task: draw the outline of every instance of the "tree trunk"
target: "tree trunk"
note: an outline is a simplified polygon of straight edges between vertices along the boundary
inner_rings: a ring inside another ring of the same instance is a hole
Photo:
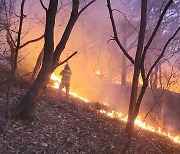
[[[14,69],[14,63],[16,51],[16,47],[15,46],[10,38],[10,36],[9,29],[7,29],[6,37],[8,45],[9,45],[10,49],[10,55],[11,53],[10,58],[11,71],[12,70]]]
[[[134,66],[134,70],[133,81],[131,91],[130,104],[129,106],[128,119],[125,130],[126,132],[131,133],[134,128],[134,123],[133,123],[134,121],[133,117],[136,104],[137,93],[138,89],[138,85],[140,70],[138,67]]]
[[[73,3],[71,15],[63,34],[58,44],[54,51],[54,29],[55,23],[56,13],[58,2],[58,0],[50,0],[49,4],[49,8],[46,11],[46,24],[44,37],[45,41],[44,46],[44,53],[42,67],[35,81],[20,103],[20,104],[17,108],[17,112],[14,113],[15,118],[26,119],[31,118],[35,112],[35,111],[37,104],[38,99],[40,98],[47,84],[50,79],[50,77],[53,72],[58,65],[59,60],[60,56],[64,49],[68,40],[72,30],[79,16],[86,8],[96,1],[94,0],[90,2],[83,8],[78,13],[79,5],[79,0],[73,0]],[[69,57],[69,58],[76,54],[77,52],[74,53],[74,54]]]
[[[129,120],[127,125],[126,128],[128,131],[132,132],[133,128],[134,128],[134,124],[135,120],[136,119],[139,112],[142,100],[144,96],[146,90],[148,86],[148,80],[144,82],[139,95],[135,106],[134,109],[134,111],[131,117],[130,116],[130,120]]]
[[[162,79],[162,71],[161,62],[159,65],[159,80],[160,88],[163,88]]]
[[[31,82],[33,82],[35,79],[37,74],[41,68],[42,64],[43,57],[44,53],[44,48],[43,48],[40,53],[36,62],[36,64],[33,71],[31,78]]]
[[[162,129],[164,126],[164,115],[166,107],[167,95],[166,93],[162,101],[161,108],[161,113],[160,117],[161,121],[160,119],[160,125]]]
[[[141,17],[140,30],[138,39],[138,43],[137,48],[135,60],[136,65],[134,66],[134,70],[132,86],[131,93],[129,109],[128,116],[128,120],[126,125],[125,132],[130,133],[131,133],[134,128],[134,123],[133,123],[135,119],[134,118],[135,111],[137,99],[138,85],[139,78],[140,72],[140,68],[142,64],[141,63],[141,58],[143,50],[144,41],[146,28],[146,24],[147,10],[147,0],[142,0],[141,3]]]
[[[121,77],[121,85],[124,85],[125,87],[126,83],[127,71],[127,64],[126,66],[127,60],[126,58],[123,54],[122,56],[122,64],[121,68],[122,66],[122,70],[121,74],[122,72]]]
[[[156,65],[154,72],[154,77],[153,84],[153,88],[156,89],[157,88],[158,78],[158,65]]]
[[[161,108],[161,113],[160,120],[161,118],[160,125],[162,129],[164,126],[164,113],[165,103],[166,102],[162,101]]]
[[[14,51],[17,49],[13,48],[11,49],[10,62],[11,66],[11,70],[14,70],[15,66],[14,67],[15,56],[16,52]],[[15,75],[16,77],[16,73],[15,71]]]
[[[50,79],[50,77],[55,68],[54,66],[53,68],[53,61],[54,41],[54,30],[55,20],[58,2],[58,0],[50,0],[49,4],[49,8],[46,11],[46,23],[44,37],[45,42],[44,45],[44,51],[43,62],[42,67],[37,77],[37,78],[23,98],[20,103],[17,109],[13,115],[15,118],[26,119],[31,118],[35,112],[34,113],[37,103],[38,99],[39,99],[43,92],[47,84]]]
[[[126,57],[123,53],[122,58],[122,62],[121,69],[122,67],[121,78],[121,83],[122,85],[126,85],[126,81],[127,71],[127,64],[126,66],[127,61]],[[122,43],[123,43],[125,50],[127,47],[127,39],[126,32],[124,32],[123,37]]]
[[[53,67],[48,67],[50,68],[42,68],[39,73],[36,80],[35,81],[32,86],[23,98],[20,103],[18,107],[17,108],[17,112],[16,110],[14,115],[13,115],[15,118],[26,119],[32,118],[36,107],[38,103],[38,100],[43,93],[44,89],[45,91],[46,86],[50,79],[50,77],[54,70]],[[50,63],[49,65],[51,66]]]

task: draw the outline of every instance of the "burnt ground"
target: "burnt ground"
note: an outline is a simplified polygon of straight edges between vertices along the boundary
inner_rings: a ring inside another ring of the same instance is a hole
[[[163,137],[141,130],[141,132],[135,131],[129,146],[127,148],[128,142],[127,137],[124,132],[125,124],[122,122],[115,119],[111,119],[96,112],[95,107],[98,105],[82,103],[82,101],[72,98],[68,100],[64,98],[58,98],[54,90],[48,89],[41,99],[38,103],[35,119],[30,121],[11,121],[9,128],[4,136],[2,133],[0,136],[0,153],[4,154],[5,153],[11,154],[12,153],[46,153],[73,154],[77,153],[86,154],[104,154],[108,153],[117,154],[121,154],[126,146],[127,150],[127,153],[136,153],[140,154],[151,153],[157,153],[176,154],[180,153],[180,146]],[[1,132],[5,122],[5,104],[7,84],[5,75],[1,68],[0,77],[0,126]],[[19,79],[15,83],[13,87],[11,106],[13,106],[23,95],[26,91],[28,87],[27,83]],[[101,104],[97,106],[101,107]]]

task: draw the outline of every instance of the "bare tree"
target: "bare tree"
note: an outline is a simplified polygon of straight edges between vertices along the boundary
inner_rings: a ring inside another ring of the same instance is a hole
[[[0,28],[1,26],[3,30],[0,32],[5,33],[5,37],[6,36],[4,41],[6,41],[10,49],[10,59],[11,69],[12,71],[15,67],[15,73],[16,75],[16,70],[17,65],[18,53],[16,53],[18,41],[18,29],[15,27],[19,27],[18,25],[21,21],[22,23],[21,29],[22,29],[23,24],[23,20],[27,17],[26,16],[24,13],[22,16],[22,21],[18,19],[19,17],[20,16],[16,15],[15,9],[16,5],[15,7],[16,0],[10,0],[4,1],[6,0],[1,0],[1,11]],[[32,43],[36,42],[42,39],[43,37],[43,35],[35,39],[29,40],[23,44],[19,44],[19,47],[17,48],[21,49]],[[22,34],[22,30],[21,30],[21,34]],[[20,39],[22,39],[21,37],[20,35]],[[16,66],[14,66],[15,64]]]
[[[31,81],[32,83],[35,79],[42,65],[42,62],[44,53],[44,49],[43,47],[36,61],[36,63],[31,76]]]
[[[15,75],[17,68],[17,64],[18,54],[20,47],[21,35],[22,27],[23,23],[24,13],[23,14],[24,8],[25,0],[22,0],[21,5],[21,11],[20,18],[19,27],[17,41],[16,47],[14,53],[15,51],[14,55],[13,64],[13,68],[11,68],[11,77],[8,85],[7,98],[7,105],[6,110],[7,122],[5,127],[4,129],[5,133],[7,129],[10,121],[10,116],[11,118],[9,109],[10,107],[10,97],[12,86],[13,81],[15,77]]]
[[[10,110],[9,112],[10,104],[10,100],[13,83],[14,79],[15,79],[17,70],[18,62],[19,50],[25,47],[31,43],[38,41],[43,38],[43,35],[38,38],[32,40],[28,40],[28,41],[22,44],[21,42],[22,40],[23,22],[26,16],[24,13],[24,10],[25,0],[22,0],[20,3],[20,15],[17,15],[15,11],[15,4],[16,0],[10,0],[4,1],[6,0],[1,0],[1,4],[0,2],[1,7],[1,11],[0,26],[2,29],[1,33],[4,33],[5,35],[6,36],[4,41],[7,41],[8,46],[9,44],[10,51],[10,55],[11,73],[10,78],[7,89],[7,106],[6,110],[7,120],[7,126],[5,127],[5,131],[6,129],[10,120]]]
[[[93,0],[88,3],[82,8],[79,11],[79,0],[73,0],[72,7],[72,9],[70,17],[63,34],[59,42],[55,48],[54,50],[54,30],[56,14],[57,10],[58,0],[50,0],[48,9],[43,5],[46,12],[46,21],[44,37],[45,42],[44,45],[44,53],[42,66],[40,71],[36,79],[17,107],[13,115],[22,119],[26,119],[31,118],[34,113],[34,112],[36,108],[38,98],[39,99],[43,92],[49,80],[51,75],[58,65],[59,61],[59,58],[64,50],[72,30],[77,20],[84,10],[85,10],[92,4],[97,0]]]
[[[32,83],[35,79],[37,75],[41,68],[43,59],[44,52],[44,48],[42,48],[41,52],[40,52],[38,57],[36,61],[36,63],[31,76],[31,81]],[[65,3],[64,4],[62,0],[60,0],[60,5],[58,9],[57,10],[57,14],[66,7],[72,4],[72,2],[70,1],[68,1]],[[41,4],[44,9],[46,9],[42,1],[40,1]]]
[[[134,64],[134,69],[132,86],[131,91],[130,102],[128,116],[128,121],[126,125],[126,129],[125,129],[130,135],[134,127],[134,122],[139,112],[140,107],[143,97],[148,86],[148,82],[150,75],[155,67],[163,56],[169,44],[175,37],[179,31],[180,27],[177,28],[173,34],[168,40],[165,44],[161,52],[148,71],[145,70],[145,59],[149,48],[152,43],[153,39],[154,39],[164,17],[167,11],[173,2],[173,0],[169,0],[162,12],[154,29],[149,39],[145,45],[145,38],[147,23],[147,8],[148,8],[147,4],[147,0],[141,0],[141,16],[139,34],[137,48],[135,58],[135,60],[129,55],[127,51],[123,46],[119,39],[118,35],[117,34],[116,26],[114,18],[110,0],[107,0],[107,5],[109,12],[113,30],[114,34],[114,35],[111,40],[115,40],[118,45],[127,58],[129,59],[132,64]],[[138,86],[139,76],[141,75],[143,82],[143,84],[140,90],[140,92],[138,95]]]
[[[171,6],[168,10],[168,13],[164,16],[158,31],[157,30],[156,38],[154,38],[154,39],[149,50],[150,50],[149,54],[147,56],[147,61],[149,64],[145,66],[148,67],[150,68],[153,63],[153,60],[157,58],[157,56],[161,53],[165,40],[166,40],[171,36],[173,31],[175,31],[176,28],[179,23],[179,19],[180,9],[179,11],[180,6],[180,2],[176,1],[172,8]],[[148,9],[148,19],[146,31],[147,31],[146,36],[146,40],[147,42],[153,30],[154,24],[155,23],[156,23],[163,5],[167,2],[167,1],[168,0],[164,1],[164,4],[160,1],[150,1],[149,4],[150,7]],[[165,52],[164,58],[160,60],[160,61],[153,71],[150,76],[150,81],[155,89],[158,85],[158,82],[161,82],[158,77],[158,72],[160,75],[161,71],[161,65],[163,62],[165,58],[166,60],[167,55],[172,56],[177,53],[172,50],[167,49],[166,54]]]

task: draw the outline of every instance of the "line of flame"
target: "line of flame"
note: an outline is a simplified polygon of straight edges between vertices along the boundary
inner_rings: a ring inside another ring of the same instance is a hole
[[[164,136],[169,138],[173,141],[180,144],[180,135],[175,136],[173,133],[161,131],[163,130],[159,127],[157,129],[154,127],[150,125],[149,126],[146,122],[142,122],[144,121],[139,118],[141,117],[137,117],[137,119],[135,121],[135,125],[140,127],[144,129],[152,132],[157,133]],[[114,111],[108,112],[104,110],[99,110],[99,112],[106,115],[111,118],[116,118],[121,120],[125,122],[127,122],[128,116],[126,116],[122,113],[120,112],[116,112]]]
[[[140,127],[144,129],[152,132],[157,133],[163,136],[167,137],[176,143],[179,143],[180,145],[180,135],[175,136],[173,133],[167,132],[162,131],[162,129],[160,127],[156,128],[150,125],[149,125],[139,118],[141,117],[137,117],[137,119],[135,121],[135,125]],[[109,112],[104,110],[99,110],[98,112],[102,114],[106,114],[105,115],[111,118],[116,118],[122,121],[127,122],[128,116],[126,116],[121,112],[117,112],[113,111]],[[56,81],[53,86],[53,88],[59,89],[59,85],[61,81],[62,80],[53,73],[51,76],[51,80],[52,80]],[[84,101],[85,102],[90,102],[89,100],[81,96],[74,92],[70,91],[70,95],[71,95]],[[63,90],[65,91],[64,88]]]

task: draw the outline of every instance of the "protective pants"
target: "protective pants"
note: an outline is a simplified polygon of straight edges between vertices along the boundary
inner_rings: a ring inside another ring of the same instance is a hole
[[[62,90],[65,86],[66,94],[67,99],[69,97],[70,83],[61,82],[59,88],[59,95],[61,98],[62,94]]]

